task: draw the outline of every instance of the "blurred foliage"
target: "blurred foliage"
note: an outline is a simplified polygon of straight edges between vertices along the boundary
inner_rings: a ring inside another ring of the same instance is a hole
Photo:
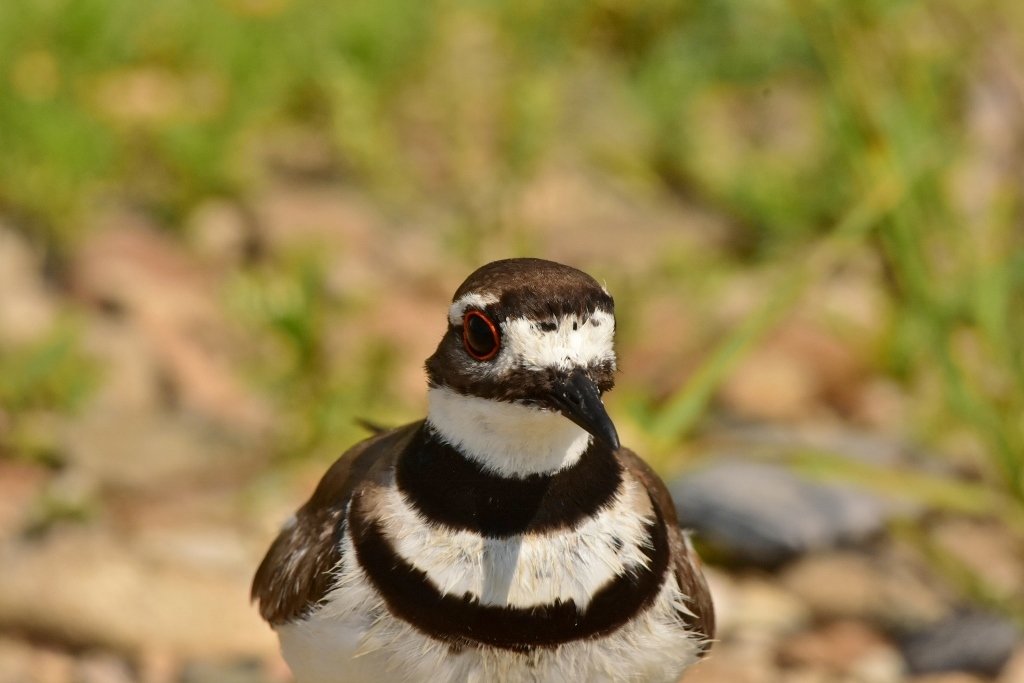
[[[0,349],[0,405],[14,414],[29,410],[41,410],[64,411],[72,409],[87,395],[95,379],[95,370],[79,349],[77,335],[66,323],[40,341],[25,345]]]
[[[440,204],[459,216],[461,251],[472,256],[485,231],[506,226],[501,206],[547,162],[572,157],[642,188],[676,195],[729,217],[729,267],[774,266],[780,271],[778,293],[666,402],[653,402],[641,422],[661,441],[679,442],[695,425],[723,376],[810,283],[849,252],[866,249],[882,260],[894,309],[878,366],[905,384],[920,402],[920,421],[907,427],[925,441],[952,429],[969,429],[982,441],[1004,490],[1024,498],[1024,239],[1020,226],[1019,150],[1000,161],[977,159],[993,146],[971,118],[971,101],[1000,48],[1014,56],[1024,29],[1022,10],[1013,2],[771,0],[527,2],[246,0],[138,2],[134,0],[5,0],[0,6],[0,208],[28,225],[55,253],[67,251],[81,238],[79,218],[91,203],[111,195],[131,197],[174,228],[199,200],[212,196],[242,197],[261,181],[253,156],[270,134],[288,126],[314,130],[328,142],[336,173],[391,202]],[[387,346],[369,346],[357,377],[333,366],[324,349],[324,319],[347,305],[328,294],[314,258],[273,265],[241,276],[230,296],[243,318],[280,354],[267,352],[263,371],[275,394],[302,397],[288,412],[308,446],[347,429],[332,422],[370,401],[387,402],[370,389],[390,364]],[[61,399],[62,361],[38,385],[7,377],[4,399],[32,403]],[[967,168],[980,162],[1006,169],[988,193],[961,184]],[[4,366],[34,367],[10,355]],[[824,246],[827,258],[806,258]]]
[[[401,403],[389,389],[387,382],[395,352],[384,340],[370,339],[353,355],[330,353],[328,320],[355,304],[342,300],[326,286],[324,268],[317,254],[301,253],[284,262],[259,271],[239,274],[229,289],[228,302],[253,336],[254,357],[250,359],[269,395],[276,397],[278,434],[282,454],[290,458],[317,455],[327,459],[336,456],[339,445],[352,442],[366,433],[357,418],[393,416],[394,406]]]
[[[72,412],[89,394],[97,381],[97,367],[81,352],[78,336],[73,325],[66,320],[44,338],[33,343],[16,345],[0,344],[0,456],[11,455],[55,465],[59,459],[55,450],[55,436],[52,432],[52,425],[43,416]]]

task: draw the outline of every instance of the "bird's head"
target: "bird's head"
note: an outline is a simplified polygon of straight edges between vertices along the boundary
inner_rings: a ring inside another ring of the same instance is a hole
[[[589,275],[569,266],[543,260],[526,258],[497,261],[475,270],[457,290],[448,311],[448,327],[435,353],[426,362],[430,391],[429,423],[442,437],[493,468],[520,474],[543,471],[579,456],[593,438],[614,451],[620,446],[617,432],[601,401],[602,394],[613,387],[616,360],[613,343],[615,330],[614,303],[607,291]]]

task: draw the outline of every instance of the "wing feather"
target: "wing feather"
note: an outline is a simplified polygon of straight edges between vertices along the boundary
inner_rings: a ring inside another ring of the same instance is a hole
[[[649,465],[631,450],[622,447],[617,454],[624,467],[645,486],[669,528],[672,566],[681,589],[687,597],[690,614],[682,615],[689,628],[705,637],[704,654],[708,651],[715,632],[715,615],[710,593],[701,569],[701,562],[684,531],[680,529],[674,503],[665,484]]]
[[[347,523],[346,515],[349,501],[357,488],[380,472],[392,467],[399,452],[420,426],[421,422],[378,434],[355,445],[341,456],[327,471],[311,497],[284,526],[268,551],[256,572],[251,589],[251,599],[258,602],[261,616],[273,626],[303,618],[317,607],[332,587],[335,568],[342,559],[341,542]]]

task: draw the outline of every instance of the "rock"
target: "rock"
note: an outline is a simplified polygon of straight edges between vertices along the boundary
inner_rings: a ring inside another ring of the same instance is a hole
[[[912,683],[985,683],[986,679],[975,675],[957,672],[951,673],[929,674],[921,676],[913,676],[908,680]],[[1019,679],[1015,679],[1013,683],[1017,683]]]
[[[938,521],[931,531],[931,537],[943,551],[955,558],[958,563],[967,568],[1001,599],[1011,599],[1022,594],[1021,577],[1024,577],[1024,550],[1019,539],[1004,526],[990,521],[951,518]]]
[[[135,658],[138,675],[139,683],[179,683],[182,664],[178,656],[171,650],[165,646],[157,645],[142,649]]]
[[[838,425],[830,422],[793,424],[758,422],[726,422],[706,437],[707,448],[722,452],[723,457],[738,453],[757,455],[759,460],[785,462],[795,454],[811,452],[876,467],[904,469],[944,476],[953,476],[957,473],[939,454],[919,447],[897,436]]]
[[[0,640],[0,683],[22,683],[27,680],[36,683],[64,683],[71,678],[71,670],[73,665],[71,657],[66,657],[62,664],[65,671],[57,672],[56,676],[48,672],[44,673],[38,662],[36,649],[27,643],[3,636]]]
[[[953,672],[973,673],[995,677],[1001,672],[1021,642],[1021,632],[1012,621],[1003,617],[979,611],[971,611],[953,614],[945,619],[927,627],[911,632],[902,638],[901,649],[910,671],[918,674]]]
[[[728,408],[742,417],[765,420],[794,420],[812,413],[818,398],[818,386],[810,369],[797,357],[770,348],[756,350],[746,357],[721,388],[722,399]]]
[[[896,683],[901,679],[903,666],[899,654],[882,636],[859,621],[845,620],[832,623],[816,630],[794,635],[784,641],[779,651],[780,662],[787,667],[800,666],[824,669],[834,674],[858,674],[857,681],[880,683]]]
[[[515,223],[529,227],[539,246],[539,252],[554,260],[578,264],[582,267],[603,263],[615,264],[615,272],[640,277],[668,255],[689,251],[695,254],[704,253],[724,241],[730,227],[720,216],[680,202],[671,202],[638,192],[608,177],[584,171],[567,164],[547,165],[529,180],[512,211]],[[623,248],[623,234],[630,234],[629,248]]]
[[[304,180],[313,183],[329,181],[337,178],[342,170],[335,146],[327,132],[316,127],[280,122],[255,140],[252,155],[253,174],[264,172],[296,180]],[[262,0],[258,0],[252,5],[268,5]]]
[[[738,442],[732,447],[756,448],[759,444],[765,452],[777,458],[782,458],[796,451],[809,451],[820,452],[846,460],[869,465],[894,468],[910,464],[917,465],[917,461],[912,459],[912,453],[906,445],[894,439],[856,429],[846,429],[828,424],[815,424],[795,426],[775,425],[768,423],[753,423],[732,430],[731,437]]]
[[[713,567],[706,567],[705,571],[714,599],[718,628],[711,656],[687,672],[682,679],[682,683],[776,683],[780,678],[775,654],[780,642],[809,625],[809,614],[796,598],[772,581],[756,576],[733,577]]]
[[[743,417],[762,420],[793,421],[815,416],[823,406],[843,409],[852,404],[854,390],[858,387],[864,370],[863,364],[848,341],[839,338],[822,327],[805,321],[793,320],[785,323],[739,364],[722,386],[721,398],[730,409]]]
[[[393,351],[386,385],[382,390],[391,392],[405,401],[417,405],[417,411],[426,411],[425,392],[426,380],[423,368],[424,360],[436,350],[437,341],[444,333],[445,320],[429,313],[446,305],[437,300],[431,300],[409,288],[401,291],[382,291],[378,297],[379,305],[362,317],[358,340],[354,340],[360,357],[367,358],[378,352],[387,344],[392,344]],[[395,320],[403,320],[404,331],[395,329]],[[351,323],[338,323],[338,327],[352,327]]]
[[[676,503],[681,525],[695,530],[703,541],[707,541],[734,561],[761,566],[774,566],[808,552],[863,541],[880,532],[893,512],[893,506],[877,496],[851,486],[806,480],[786,468],[776,464],[747,462],[734,458],[718,460],[704,469],[689,473],[671,483],[670,489]]]
[[[168,69],[152,67],[132,67],[107,71],[101,74],[89,88],[94,108],[106,119],[117,124],[129,126],[156,126],[165,124],[182,114],[185,108],[192,105],[183,89],[182,80]]]
[[[0,683],[73,683],[75,660],[68,654],[51,648],[35,645],[0,635]]]
[[[186,230],[194,250],[205,260],[221,270],[236,268],[245,262],[255,249],[253,232],[250,220],[236,203],[226,200],[207,200],[193,210],[186,221]]]
[[[0,543],[20,533],[28,519],[27,512],[33,503],[43,490],[50,473],[38,465],[0,458]]]
[[[616,332],[618,363],[624,378],[628,377],[631,385],[644,388],[644,392],[655,400],[667,400],[679,389],[681,377],[690,375],[697,370],[697,360],[704,355],[705,333],[704,322],[691,301],[679,299],[678,286],[652,285],[644,289],[642,296],[630,297],[631,306],[618,314]],[[651,334],[650,330],[657,330],[657,334]]]
[[[23,238],[0,222],[0,344],[18,345],[31,343],[42,338],[52,329],[57,317],[57,304],[43,278],[42,259]]]
[[[933,622],[946,616],[950,609],[946,598],[938,588],[923,577],[928,575],[927,571],[909,558],[895,557],[890,553],[871,555],[840,551],[802,558],[784,570],[779,582],[800,600],[818,619],[862,619],[894,628],[907,628]]]
[[[872,650],[864,655],[860,660],[855,663],[851,670],[854,680],[865,683],[902,683],[905,679],[905,665],[898,651],[892,647],[881,647]]]
[[[388,242],[381,235],[388,227],[378,209],[359,194],[339,185],[310,185],[294,183],[279,183],[271,186],[253,201],[252,209],[259,239],[270,254],[283,254],[295,250],[306,252],[313,250],[329,259],[333,270],[338,270],[346,288],[376,289],[386,282],[380,263],[371,257],[376,244],[383,246]]]
[[[684,674],[679,683],[773,683],[778,680],[775,673],[771,668],[758,663],[738,661],[734,658],[720,652],[716,645],[717,654],[698,663]]]
[[[773,639],[784,634],[795,632],[806,625],[810,616],[807,610],[796,597],[773,582],[749,577],[734,579],[708,566],[706,574],[714,598],[719,639],[736,635],[748,637],[755,633],[766,634]]]
[[[197,662],[187,663],[180,679],[181,683],[270,683],[274,680],[265,670],[264,666],[259,660],[249,659],[224,663],[220,662]]]
[[[136,407],[140,392],[151,400],[160,400],[244,434],[260,434],[269,421],[269,409],[241,383],[236,366],[242,334],[230,325],[217,304],[219,293],[217,280],[202,264],[140,216],[124,211],[113,211],[96,219],[105,226],[97,229],[76,255],[72,270],[73,291],[83,301],[94,306],[99,315],[94,317],[86,341],[91,352],[113,368],[107,375],[118,384],[122,375],[132,378],[129,393],[120,400],[120,407]],[[101,399],[115,404],[120,395],[105,388],[99,391]],[[122,353],[127,342],[132,354],[126,357]]]
[[[851,412],[855,422],[869,428],[896,434],[902,433],[908,421],[912,419],[910,407],[914,404],[909,390],[890,378],[874,376],[865,379],[857,395],[856,400]]]
[[[84,476],[112,488],[139,491],[166,489],[175,485],[192,481],[208,481],[227,476],[254,462],[248,449],[240,454],[238,442],[203,421],[187,415],[168,415],[126,408],[122,410],[93,406],[71,420],[63,429],[64,450],[74,468]]]
[[[778,645],[777,638],[765,632],[746,631],[721,636],[713,647],[711,655],[686,672],[681,679],[682,683],[775,683],[781,679],[779,668],[776,662],[775,651]]]
[[[134,678],[128,665],[124,660],[110,654],[96,653],[91,653],[79,661],[76,667],[75,683],[134,683]]]
[[[805,288],[798,308],[804,317],[819,325],[831,335],[840,337],[847,342],[856,339],[854,346],[861,355],[870,351],[889,328],[892,305],[892,299],[886,288],[886,276],[883,266],[870,248],[846,252],[839,267],[829,269],[810,286]]]
[[[1019,683],[1024,681],[1024,643],[1020,643],[1016,649],[1015,653],[1005,667],[997,683]]]
[[[170,556],[150,556],[132,538],[97,529],[63,527],[40,540],[0,545],[0,564],[3,568],[3,579],[0,583],[0,630],[32,632],[44,640],[83,648],[102,648],[133,655],[163,647],[185,658],[246,658],[273,659],[277,650],[276,640],[249,603],[248,588],[255,557],[243,567],[198,566],[195,559],[180,563]]]

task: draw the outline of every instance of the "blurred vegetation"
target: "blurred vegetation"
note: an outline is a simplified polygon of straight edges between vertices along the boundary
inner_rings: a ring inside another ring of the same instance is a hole
[[[228,297],[235,312],[253,333],[262,337],[262,350],[257,351],[252,363],[258,370],[258,380],[272,395],[282,397],[277,418],[282,425],[282,455],[288,458],[302,457],[325,450],[325,457],[336,457],[338,446],[365,437],[366,431],[359,421],[369,416],[394,418],[396,407],[403,408],[401,399],[389,390],[389,380],[396,352],[386,339],[370,339],[353,357],[333,358],[329,346],[327,321],[353,308],[353,304],[338,300],[325,285],[325,270],[320,258],[312,254],[301,254],[290,262],[269,270],[243,274],[232,283]]]
[[[311,0],[162,0],[5,0],[0,5],[0,210],[16,218],[57,262],[85,238],[82,217],[95,203],[114,196],[145,208],[173,233],[202,198],[242,200],[261,182],[253,151],[272,133],[292,127],[314,132],[329,147],[333,173],[391,206],[441,205],[455,217],[454,251],[470,264],[490,230],[516,231],[502,206],[548,162],[569,156],[631,186],[684,199],[727,217],[733,230],[716,268],[726,275],[744,268],[776,268],[780,285],[761,313],[732,332],[673,395],[640,400],[633,414],[654,440],[675,444],[692,432],[726,373],[820,275],[852,253],[870,252],[883,264],[892,313],[877,360],[879,370],[901,382],[921,405],[907,431],[926,443],[951,430],[967,430],[981,440],[1002,492],[1024,500],[1024,238],[1020,206],[1021,152],[971,117],[1001,50],[1019,70],[1024,9],[1013,1],[779,0],[507,2],[364,0],[330,4]],[[282,360],[259,367],[269,394],[304,397],[288,414],[310,449],[334,439],[353,412],[389,400],[370,390],[390,364],[387,346],[375,347],[357,378],[340,372],[326,361],[322,320],[347,306],[328,295],[315,259],[295,259],[240,276],[230,295],[242,320],[290,350]],[[13,412],[48,401],[58,410],[81,387],[63,337],[2,361],[3,401]],[[686,268],[668,261],[651,266],[667,280],[691,285]],[[1002,170],[985,187],[966,179],[978,163]],[[73,389],[52,390],[71,373]]]
[[[9,456],[28,459],[51,466],[60,465],[60,457],[56,450],[51,417],[73,411],[87,398],[96,383],[98,371],[94,364],[79,348],[77,336],[72,321],[63,321],[49,334],[38,342],[19,344],[0,344],[0,457]]]

